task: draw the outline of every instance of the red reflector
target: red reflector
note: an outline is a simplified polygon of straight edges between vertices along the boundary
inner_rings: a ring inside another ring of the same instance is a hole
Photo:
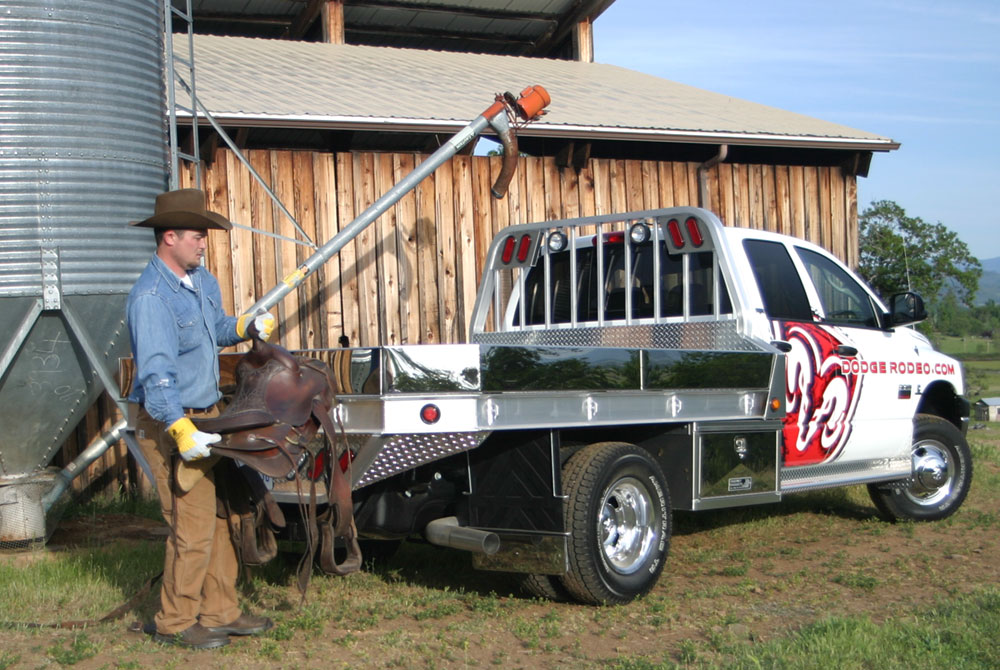
[[[531,245],[531,236],[526,234],[521,237],[517,252],[517,260],[522,263],[527,260]]]
[[[668,232],[675,247],[676,248],[680,249],[684,247],[684,239],[681,233],[679,222],[675,219],[671,219],[667,225]]]
[[[342,471],[346,472],[349,466],[350,462],[354,460],[356,453],[352,450],[348,448],[341,456],[339,460],[339,465]]]
[[[316,455],[312,467],[307,474],[308,479],[315,481],[319,479],[324,473],[327,461],[327,450],[321,450]]]
[[[428,404],[423,407],[420,412],[420,416],[423,421],[428,424],[436,423],[440,418],[440,411],[438,407],[432,404]]]
[[[310,480],[317,481],[322,478],[325,472],[328,458],[328,451],[324,449],[317,453],[311,467],[306,475]],[[354,459],[356,455],[356,451],[348,449],[341,456],[338,461],[341,471],[346,472],[350,464]]]
[[[622,231],[616,231],[605,234],[605,243],[623,243],[625,239],[625,233]]]
[[[695,247],[701,247],[704,241],[699,228],[697,219],[693,217],[689,217],[685,223],[692,242]]]
[[[501,259],[504,264],[509,264],[512,258],[516,243],[514,236],[508,236],[504,242]]]

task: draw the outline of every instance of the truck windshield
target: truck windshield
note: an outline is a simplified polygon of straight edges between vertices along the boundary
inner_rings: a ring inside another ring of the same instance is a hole
[[[525,281],[526,321],[528,325],[545,324],[546,293],[549,299],[550,323],[568,323],[572,321],[573,307],[572,294],[576,295],[576,321],[581,322],[597,322],[602,309],[604,321],[661,317],[678,317],[689,316],[715,315],[716,283],[718,287],[719,314],[732,314],[732,305],[724,281],[715,282],[718,275],[712,251],[688,254],[686,272],[683,256],[667,253],[665,243],[658,243],[660,280],[657,286],[653,243],[608,242],[604,244],[603,273],[603,291],[598,288],[598,265],[596,247],[587,246],[576,248],[576,277],[572,276],[571,251],[549,254],[549,286],[546,292],[544,258],[530,271]],[[627,270],[626,253],[631,253],[631,273]],[[628,314],[630,292],[631,310]]]

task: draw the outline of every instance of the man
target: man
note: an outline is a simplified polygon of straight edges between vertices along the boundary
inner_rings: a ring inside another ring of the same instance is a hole
[[[236,590],[238,562],[226,519],[218,518],[211,447],[221,436],[198,431],[189,417],[218,415],[215,405],[220,398],[218,347],[234,345],[256,331],[265,341],[276,323],[272,314],[236,317],[227,316],[222,309],[219,282],[202,266],[208,229],[231,230],[232,224],[222,216],[206,210],[204,193],[199,189],[182,189],[157,195],[154,215],[133,225],[154,228],[156,252],[128,296],[126,312],[136,370],[134,389],[128,400],[136,405],[136,438],[153,474],[164,517],[169,527],[159,610],[154,619],[156,641],[202,649],[218,648],[229,643],[229,635],[254,635],[273,627],[269,619],[241,613]]]

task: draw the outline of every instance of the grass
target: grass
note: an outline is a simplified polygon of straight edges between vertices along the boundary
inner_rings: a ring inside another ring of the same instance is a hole
[[[936,348],[948,355],[976,354],[993,355],[1000,354],[1000,345],[994,340],[988,338],[968,336],[964,337],[946,336],[935,336],[934,340]]]
[[[58,554],[43,554],[28,566],[0,558],[0,622],[30,621],[43,623],[66,619],[90,619],[103,615],[138,590],[147,579],[157,572],[162,561],[163,547],[153,543],[115,543]]]
[[[100,515],[117,514],[127,514],[155,520],[162,520],[162,515],[158,500],[154,498],[134,496],[128,496],[120,493],[112,496],[95,497],[83,503],[67,505],[63,517],[67,519],[76,518],[95,518]]]
[[[91,641],[85,633],[76,633],[67,644],[60,644],[54,645],[47,650],[47,655],[59,664],[64,666],[73,665],[93,657],[99,652],[99,647],[95,642]]]
[[[988,587],[975,592],[880,624],[865,616],[844,617],[830,616],[805,625],[790,635],[764,642],[741,638],[733,633],[722,634],[704,643],[686,641],[680,645],[676,654],[665,654],[659,658],[621,656],[608,667],[612,670],[712,670],[720,668],[735,670],[826,670],[832,666],[842,670],[866,670],[875,667],[885,670],[910,670],[914,668],[951,668],[965,670],[994,670],[1000,655],[1000,589]]]
[[[980,398],[987,397],[1000,397],[1000,358],[984,360],[976,359],[967,359],[962,362],[966,377],[966,395],[973,403]]]
[[[955,357],[962,361],[966,377],[966,395],[973,402],[983,397],[1000,397],[1000,343],[984,338],[974,338],[942,337],[936,344],[937,348],[944,353]]]
[[[782,504],[699,513],[676,513],[672,551],[659,585],[648,595],[622,607],[590,607],[549,603],[518,595],[516,577],[471,570],[467,554],[414,543],[404,544],[396,558],[348,578],[314,577],[306,605],[299,609],[294,560],[278,560],[254,570],[242,586],[245,608],[274,618],[276,627],[263,636],[238,641],[220,652],[198,654],[156,645],[143,636],[122,634],[123,622],[76,630],[0,628],[0,669],[72,666],[92,668],[183,667],[192,663],[211,668],[456,668],[674,670],[821,668],[885,668],[943,667],[974,670],[1000,666],[1000,593],[996,571],[985,570],[1000,547],[1000,425],[969,433],[977,471],[967,505],[950,519],[936,524],[887,523],[876,518],[863,486],[788,496]],[[0,557],[0,621],[21,622],[95,618],[129,597],[162,563],[162,541],[127,541]],[[73,512],[85,518],[128,513],[157,516],[157,507],[115,499],[89,503]],[[156,608],[155,594],[128,617],[147,620]]]

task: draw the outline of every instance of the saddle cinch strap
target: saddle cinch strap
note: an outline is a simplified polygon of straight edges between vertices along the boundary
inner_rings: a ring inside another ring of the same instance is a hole
[[[240,361],[236,368],[236,389],[232,401],[218,417],[193,420],[199,430],[222,434],[225,440],[212,448],[212,452],[235,459],[271,478],[298,478],[301,467],[311,456],[306,448],[322,425],[328,452],[328,509],[316,517],[315,486],[311,485],[307,532],[321,537],[321,569],[334,574],[348,574],[360,569],[361,559],[354,520],[350,485],[340,467],[334,446],[335,434],[330,414],[334,398],[333,386],[328,368],[322,361],[295,356],[280,346],[269,344],[254,336],[252,348]],[[339,537],[347,546],[347,559],[338,565],[333,558],[335,541]],[[306,509],[305,502],[300,499],[300,509]]]

